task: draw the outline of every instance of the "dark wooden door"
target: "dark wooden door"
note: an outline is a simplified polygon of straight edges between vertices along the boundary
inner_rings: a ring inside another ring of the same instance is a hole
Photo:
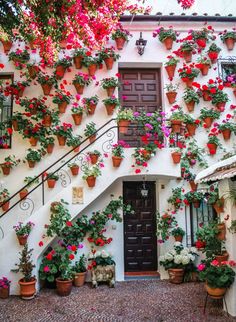
[[[160,69],[130,69],[127,68],[119,70],[121,77],[121,86],[119,92],[121,106],[127,108],[131,108],[135,112],[146,111],[144,112],[151,113],[161,109],[162,102],[161,99],[161,86]],[[142,145],[140,138],[141,135],[138,134],[136,129],[129,128],[128,133],[119,135],[119,139],[125,141],[132,147],[136,147]]]
[[[124,240],[125,272],[132,272],[153,271],[157,271],[157,248],[156,225],[156,207],[155,182],[145,182],[149,192],[148,197],[144,198],[141,195],[140,191],[142,186],[142,182],[124,182],[123,187],[123,195],[125,203],[131,204],[136,214],[124,215]]]

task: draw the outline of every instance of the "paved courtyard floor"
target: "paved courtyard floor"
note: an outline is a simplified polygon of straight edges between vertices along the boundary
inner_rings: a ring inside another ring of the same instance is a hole
[[[209,300],[207,307],[206,314],[203,314],[203,309],[205,297],[205,291],[202,283],[186,283],[179,285],[170,284],[168,281],[150,280],[118,282],[113,290],[106,285],[101,285],[96,289],[92,289],[89,283],[81,288],[73,288],[71,295],[68,297],[60,297],[56,295],[55,290],[43,289],[33,301],[25,301],[16,296],[12,296],[8,299],[4,300],[0,300],[0,322],[58,322],[62,321],[75,322],[111,322],[115,321],[130,322],[199,322],[207,321],[224,322],[236,321],[236,319],[228,317],[223,313],[222,308],[217,301]]]

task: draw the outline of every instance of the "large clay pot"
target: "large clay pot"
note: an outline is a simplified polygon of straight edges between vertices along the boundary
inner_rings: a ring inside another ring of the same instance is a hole
[[[4,164],[1,164],[2,173],[5,175],[9,175],[11,170],[11,167],[8,166],[3,163]]]
[[[210,128],[212,124],[214,119],[211,117],[207,117],[203,120],[206,126],[206,128]]]
[[[171,154],[172,158],[174,164],[179,164],[181,160],[182,153],[178,152],[174,152]]]
[[[88,115],[94,115],[95,111],[97,105],[92,103],[90,103],[88,107]]]
[[[1,40],[4,50],[4,53],[7,54],[8,54],[10,50],[12,47],[13,43],[11,41],[7,41]]]
[[[192,101],[188,103],[186,101],[185,103],[188,110],[190,112],[194,111],[195,103],[196,102]]]
[[[54,143],[52,144],[48,144],[46,148],[48,154],[51,154],[53,151],[54,147]]]
[[[59,279],[61,278],[56,278],[57,294],[60,296],[66,296],[70,295],[72,288],[72,279],[70,280],[66,280],[66,281]]]
[[[206,282],[205,284],[205,288],[210,297],[217,299],[219,299],[223,298],[224,294],[226,293],[227,288],[214,288],[210,287]]]
[[[49,179],[51,178],[47,179],[48,188],[52,189],[53,188],[55,187],[56,181],[55,179]]]
[[[1,286],[0,291],[0,297],[1,299],[5,299],[9,297],[10,289],[9,287],[5,288],[2,288]]]
[[[71,172],[73,176],[77,176],[79,172],[79,166],[73,165],[75,166],[70,167]]]
[[[90,153],[89,155],[91,163],[92,164],[96,164],[98,160],[99,156],[98,154]]]
[[[76,125],[80,125],[82,121],[83,114],[72,114],[72,118],[73,118],[75,126]]]
[[[184,273],[184,269],[168,269],[169,279],[170,282],[175,284],[179,284],[183,282]]]
[[[218,224],[217,227],[219,231],[219,233],[217,235],[217,239],[222,241],[226,239],[226,228],[225,223],[220,223],[222,224]]]
[[[82,95],[84,92],[85,85],[77,84],[79,83],[74,83],[74,86],[78,94]]]
[[[127,134],[129,125],[130,125],[130,120],[119,120],[118,124],[119,130],[119,132],[123,134]]]
[[[83,57],[81,56],[77,56],[73,58],[73,60],[75,64],[76,69],[78,69],[82,68],[82,63]]]
[[[94,187],[96,182],[96,177],[92,176],[87,177],[86,180],[89,188],[90,187]]]
[[[74,284],[76,287],[80,287],[84,285],[87,272],[84,272],[80,273],[75,273],[74,278]]]
[[[58,107],[59,113],[63,114],[67,111],[66,110],[68,103],[66,101],[62,101],[62,102],[58,104]]]
[[[122,50],[126,41],[124,38],[120,37],[115,39],[117,49],[120,50]]]
[[[65,73],[66,69],[64,66],[60,65],[59,64],[56,68],[56,79],[59,80],[63,78]]]
[[[171,37],[167,37],[169,38],[166,38],[163,42],[167,50],[171,50],[173,45],[173,39]]]
[[[186,126],[188,133],[190,136],[194,136],[195,134],[196,128],[197,128],[196,124],[186,124]]]
[[[33,299],[36,292],[35,283],[36,285],[36,279],[34,278],[32,278],[32,280],[28,282],[24,282],[23,279],[19,280],[20,290],[20,295],[22,299],[28,300]]]
[[[178,120],[171,120],[171,124],[172,132],[176,133],[180,133],[181,131],[181,129],[182,121]]]
[[[110,115],[108,116],[113,115],[114,110],[115,110],[116,105],[114,104],[106,104],[105,107],[106,107],[107,115]]]
[[[221,130],[224,140],[226,140],[226,141],[230,139],[231,135],[231,130],[229,129],[223,129],[225,130]]]
[[[93,65],[88,66],[88,73],[90,76],[94,76],[97,69],[97,65],[95,64],[91,64]]]
[[[221,255],[216,255],[215,258],[220,264],[225,261],[228,261],[229,255],[227,251],[225,252]]]
[[[112,159],[113,167],[119,167],[123,159],[122,157],[114,156],[112,156]]]
[[[183,57],[186,63],[188,63],[192,61],[192,51],[184,51],[182,52],[183,56]]]
[[[25,199],[28,193],[28,190],[26,189],[24,189],[19,192],[20,199]]]
[[[57,139],[58,139],[59,146],[65,146],[67,138],[63,136],[57,135]]]
[[[175,102],[177,94],[177,92],[167,92],[166,94],[169,104],[173,104]]]
[[[107,95],[110,97],[114,94],[115,88],[116,87],[108,87],[107,89],[106,87]]]
[[[28,235],[24,235],[24,236],[17,235],[17,238],[19,242],[19,245],[23,246],[27,243]]]
[[[114,62],[114,58],[112,57],[111,57],[104,59],[104,60],[107,70],[111,70],[113,67]]]
[[[49,95],[53,85],[51,84],[41,84],[41,85],[44,95]]]
[[[225,39],[225,43],[226,45],[228,50],[230,51],[234,49],[235,41],[235,39],[233,38],[227,38]]]
[[[176,68],[176,65],[167,65],[169,66],[165,66],[166,71],[168,75],[169,79],[173,79],[174,77],[175,72]]]

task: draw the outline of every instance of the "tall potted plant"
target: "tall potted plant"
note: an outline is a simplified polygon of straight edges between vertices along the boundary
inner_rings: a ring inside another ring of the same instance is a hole
[[[165,46],[167,50],[171,50],[173,45],[173,42],[176,41],[177,37],[177,35],[175,31],[171,28],[167,29],[165,29],[162,27],[161,27],[157,29],[153,32],[153,37],[157,37],[158,36],[159,41],[163,43],[164,43]]]

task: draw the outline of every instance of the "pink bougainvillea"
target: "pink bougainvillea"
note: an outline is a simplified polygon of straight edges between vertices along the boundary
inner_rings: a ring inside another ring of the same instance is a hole
[[[188,9],[192,6],[194,5],[195,1],[196,0],[178,0],[178,3],[182,5],[180,6],[184,9]]]

